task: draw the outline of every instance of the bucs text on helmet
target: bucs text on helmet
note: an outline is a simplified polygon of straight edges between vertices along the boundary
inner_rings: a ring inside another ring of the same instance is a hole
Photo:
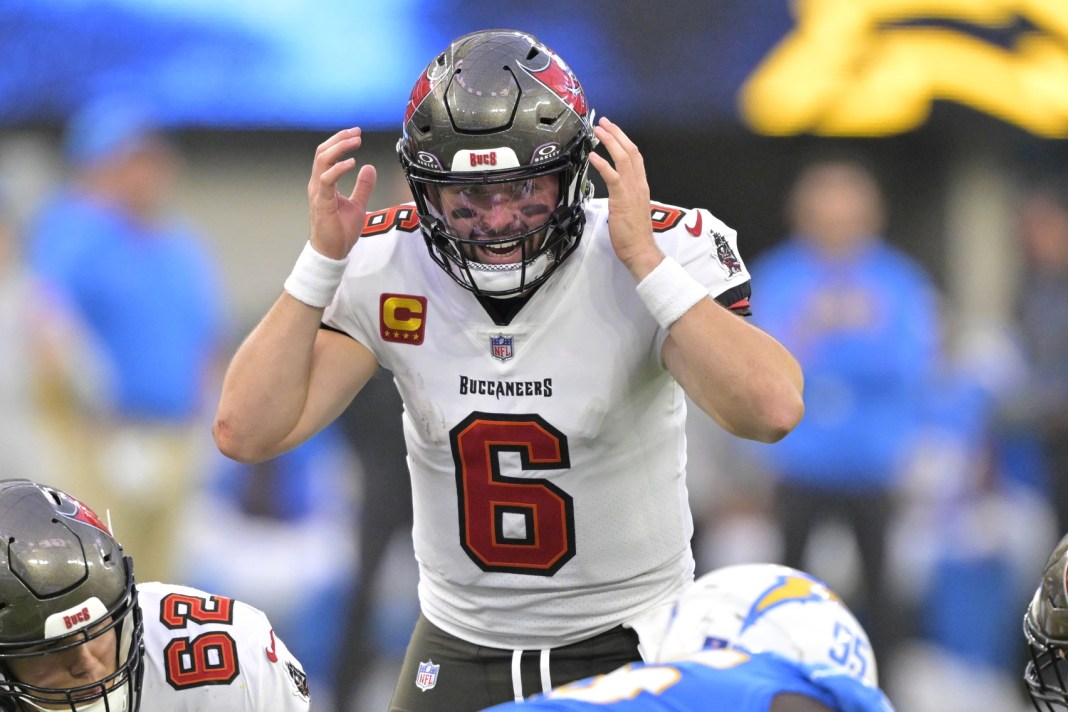
[[[589,155],[596,144],[592,129],[593,116],[580,83],[561,58],[531,35],[511,30],[485,30],[461,36],[427,66],[411,93],[397,150],[420,215],[420,225],[432,258],[455,282],[479,295],[502,297],[518,295],[545,281],[576,246],[585,223],[583,204],[592,192],[587,179]]]
[[[143,625],[134,584],[132,562],[101,520],[88,507],[60,490],[26,480],[0,480],[0,537],[6,543],[0,556],[0,710],[67,709],[78,712],[137,712],[143,672]],[[14,669],[113,634],[117,656],[114,673],[67,689],[38,685],[19,679]]]
[[[1040,583],[1024,615],[1023,627],[1031,658],[1025,668],[1024,678],[1034,706],[1040,710],[1068,710],[1068,625],[1068,534],[1060,540],[1048,559]]]
[[[874,688],[879,684],[876,661],[866,632],[847,607],[824,582],[804,572],[783,565],[758,563],[727,566],[701,576],[677,601],[652,655],[655,662],[671,661],[710,648],[730,648],[752,653],[770,652],[805,666],[821,668],[832,674],[846,674]]]

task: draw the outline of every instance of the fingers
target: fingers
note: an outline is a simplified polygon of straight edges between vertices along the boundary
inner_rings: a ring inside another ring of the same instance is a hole
[[[377,172],[373,165],[367,164],[362,167],[358,173],[355,185],[349,198],[361,206],[367,206],[377,181]]]
[[[309,185],[309,193],[328,198],[332,197],[335,186],[342,176],[355,166],[355,158],[349,158],[342,160],[343,156],[356,150],[362,145],[362,130],[357,126],[336,133],[317,147]]]
[[[634,142],[616,125],[605,117],[601,117],[598,123],[594,128],[595,135],[606,149],[611,157],[617,173],[633,173],[635,178],[644,179],[645,175],[644,162],[640,152]],[[605,161],[594,162],[595,168],[607,179],[601,165]],[[591,153],[591,163],[595,158],[602,158]]]

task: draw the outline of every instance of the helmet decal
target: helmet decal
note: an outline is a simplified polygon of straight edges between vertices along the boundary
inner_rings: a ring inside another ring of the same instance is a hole
[[[553,52],[544,69],[538,70],[532,70],[524,68],[532,77],[554,92],[580,116],[586,117],[589,109],[585,94],[578,80],[572,71],[558,55]]]
[[[431,92],[441,79],[448,75],[450,66],[448,54],[443,54],[438,57],[436,61],[430,64],[414,86],[407,103],[404,122],[407,123],[419,106]]]
[[[840,599],[821,582],[815,579],[796,575],[781,576],[773,586],[756,599],[742,624],[741,630],[743,631],[752,625],[770,610],[784,604],[831,600],[841,603]]]
[[[73,517],[75,519],[89,524],[96,527],[102,531],[110,535],[111,533],[108,527],[94,512],[81,502],[73,498],[70,499],[77,505],[77,510]]]
[[[95,595],[85,601],[65,610],[57,612],[47,617],[44,626],[44,634],[46,639],[56,638],[67,634],[75,630],[86,627],[106,617],[108,612],[107,608]]]

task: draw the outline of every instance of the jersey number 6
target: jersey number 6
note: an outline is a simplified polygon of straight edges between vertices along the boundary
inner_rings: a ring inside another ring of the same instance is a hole
[[[485,571],[551,576],[575,555],[573,500],[571,496],[546,479],[507,477],[501,474],[501,456],[506,453],[516,453],[523,471],[570,468],[567,438],[537,415],[508,415],[474,412],[449,432],[456,471],[461,546],[474,563]]]

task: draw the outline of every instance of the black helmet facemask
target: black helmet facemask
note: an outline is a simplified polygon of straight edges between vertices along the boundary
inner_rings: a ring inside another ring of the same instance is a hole
[[[143,623],[134,584],[133,564],[99,518],[86,506],[61,491],[25,480],[0,480],[0,539],[6,544],[0,551],[0,709],[68,709],[78,712],[137,712],[143,673]],[[66,688],[33,685],[14,674],[21,661],[33,660],[39,664],[47,657],[104,637],[115,636],[116,657],[114,670],[101,679]]]
[[[576,246],[585,222],[583,204],[592,192],[586,177],[589,153],[595,145],[592,128],[593,113],[577,80],[561,59],[529,34],[493,29],[460,37],[428,67],[412,91],[398,152],[417,205],[421,227],[432,259],[462,287],[484,296],[503,297],[521,294],[545,281]],[[512,228],[496,235],[488,221],[479,231],[471,226],[480,216],[457,215],[443,204],[443,191],[499,190],[502,185],[525,187],[529,180],[545,187],[547,180],[556,188],[556,199],[531,215],[517,209],[511,219],[493,218]],[[507,254],[509,259],[495,258],[494,253]]]

